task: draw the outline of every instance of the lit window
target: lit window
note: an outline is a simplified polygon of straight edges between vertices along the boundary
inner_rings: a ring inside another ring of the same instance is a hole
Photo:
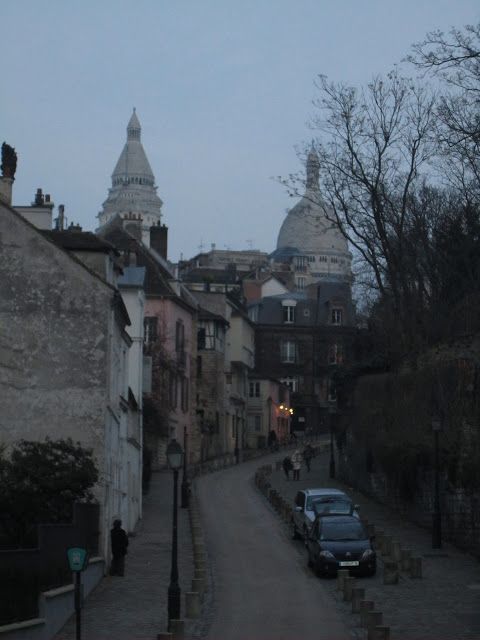
[[[291,390],[291,392],[297,392],[298,388],[298,379],[294,377],[286,377],[288,378],[283,378],[279,381],[281,382]]]

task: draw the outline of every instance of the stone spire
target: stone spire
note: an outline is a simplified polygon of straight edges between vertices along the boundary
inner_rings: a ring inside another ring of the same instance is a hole
[[[145,243],[149,244],[149,227],[161,224],[161,214],[162,201],[158,195],[152,170],[141,142],[141,126],[134,107],[134,109],[127,126],[127,140],[114,169],[112,176],[112,185],[108,192],[108,196],[103,205],[102,210],[98,215],[100,228],[104,226],[117,214],[124,218],[141,220],[142,236]]]

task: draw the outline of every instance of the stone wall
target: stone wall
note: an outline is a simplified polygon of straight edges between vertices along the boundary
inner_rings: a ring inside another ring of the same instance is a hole
[[[363,377],[357,381],[353,404],[347,416],[344,412],[337,429],[336,438],[339,454],[339,473],[343,480],[369,495],[401,512],[406,517],[427,528],[431,528],[434,499],[434,479],[435,459],[432,420],[438,421],[443,429],[439,433],[439,475],[443,536],[454,544],[480,557],[480,450],[478,368],[475,358],[468,359],[458,358],[428,364],[419,370]]]

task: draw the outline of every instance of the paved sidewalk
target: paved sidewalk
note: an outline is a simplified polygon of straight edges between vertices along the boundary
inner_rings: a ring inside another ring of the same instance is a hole
[[[149,493],[144,498],[144,513],[143,518],[130,541],[126,563],[125,578],[106,576],[87,599],[82,612],[82,638],[86,640],[156,640],[157,634],[167,630],[167,593],[170,580],[172,524],[173,476],[172,471],[153,473]],[[188,509],[180,509],[180,489],[179,485],[178,544],[179,579],[182,592],[181,616],[184,620],[184,593],[190,590],[193,573],[193,556]],[[73,617],[56,636],[54,640],[75,640],[75,625]],[[186,632],[194,621],[186,621]]]
[[[309,487],[335,487],[345,490],[360,507],[360,512],[379,529],[392,536],[401,543],[402,547],[412,549],[413,554],[423,558],[423,579],[413,579],[403,572],[398,585],[383,585],[383,574],[381,561],[375,578],[359,578],[358,585],[366,588],[366,599],[374,601],[376,610],[383,612],[383,624],[390,627],[392,640],[480,640],[480,563],[473,557],[446,543],[440,551],[431,550],[431,533],[403,520],[388,508],[378,504],[340,482],[330,479],[328,474],[329,452],[323,452],[313,459],[310,473],[303,467],[299,481],[286,480],[283,471],[273,471],[270,482],[284,497],[293,499],[298,490]],[[336,580],[322,580],[337,601],[337,605],[345,610],[345,615],[355,617],[336,589]],[[365,631],[358,629],[357,634],[360,638]]]

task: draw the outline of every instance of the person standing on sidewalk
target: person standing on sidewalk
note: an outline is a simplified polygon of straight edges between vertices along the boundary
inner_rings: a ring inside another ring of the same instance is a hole
[[[307,443],[307,444],[303,452],[303,457],[305,461],[307,472],[310,472],[311,466],[311,461],[314,456],[314,452],[312,447],[310,443]]]
[[[111,531],[111,537],[112,559],[110,571],[110,576],[124,576],[125,556],[127,553],[127,548],[129,543],[127,535],[125,531],[121,526],[122,524],[121,520],[116,519],[113,524],[113,527]]]
[[[291,458],[293,466],[293,480],[299,480],[300,478],[300,473],[302,462],[302,455],[299,449],[296,449],[293,454]]]

